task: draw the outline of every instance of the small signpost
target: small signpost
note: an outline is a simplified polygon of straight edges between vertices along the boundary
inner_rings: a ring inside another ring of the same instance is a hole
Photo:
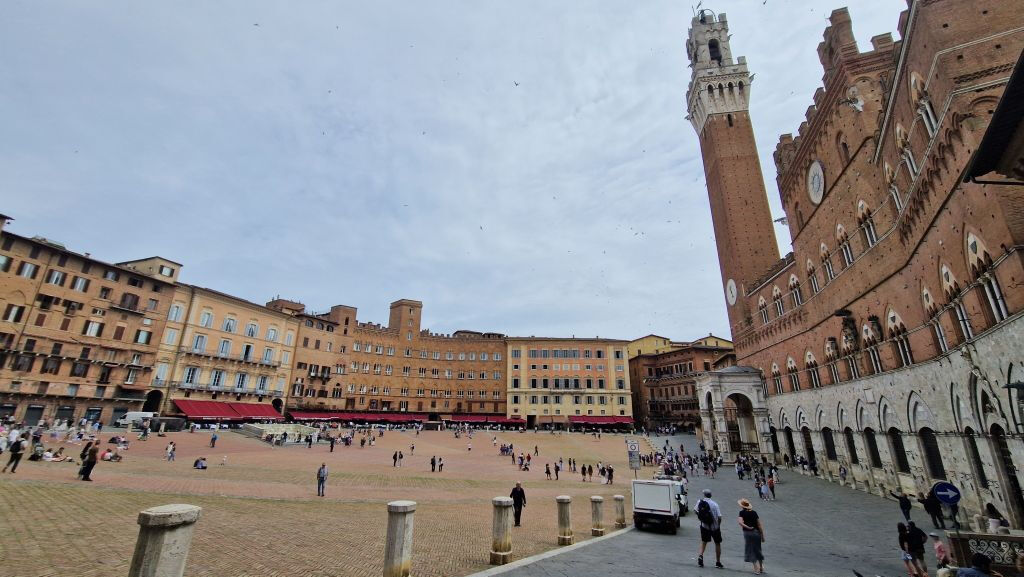
[[[961,492],[956,486],[948,482],[941,481],[934,484],[931,491],[941,503],[951,507],[956,506],[961,499]],[[957,531],[959,537],[959,528],[960,524],[957,518],[959,509],[957,508],[953,519],[954,525]]]
[[[627,440],[627,449],[630,468],[634,470],[634,476],[637,477],[636,471],[641,468],[640,455],[640,446],[639,441],[633,440]]]

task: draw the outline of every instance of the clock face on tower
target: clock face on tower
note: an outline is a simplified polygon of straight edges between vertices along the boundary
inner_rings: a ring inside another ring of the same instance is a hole
[[[815,160],[809,167],[807,175],[807,181],[808,193],[811,201],[815,204],[819,204],[822,200],[824,188],[824,179],[823,166],[819,160]]]
[[[735,281],[732,279],[728,279],[725,290],[728,304],[731,306],[735,305],[737,298],[737,289]]]

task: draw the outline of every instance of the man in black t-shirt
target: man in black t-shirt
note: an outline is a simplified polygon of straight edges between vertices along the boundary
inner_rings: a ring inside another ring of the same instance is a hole
[[[26,435],[22,434],[19,440],[9,444],[9,449],[10,455],[8,463],[3,468],[2,472],[6,472],[9,467],[11,467],[11,474],[16,473],[15,472],[25,450],[26,450],[28,443],[26,439]]]

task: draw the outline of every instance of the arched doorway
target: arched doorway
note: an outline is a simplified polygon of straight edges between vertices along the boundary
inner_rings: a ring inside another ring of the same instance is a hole
[[[1024,497],[1018,477],[1016,467],[1014,466],[1003,428],[997,424],[993,424],[990,430],[995,454],[995,460],[1002,477],[1006,479],[1006,494],[1013,509],[1019,524],[1024,522]]]
[[[774,454],[778,454],[780,452],[778,438],[777,434],[777,430],[773,425],[770,429],[770,439],[772,450]]]
[[[276,411],[280,414],[283,414],[283,402],[280,398],[276,398],[272,400],[271,404],[275,411]]]
[[[723,411],[728,435],[730,451],[740,453],[754,453],[759,452],[759,447],[752,403],[747,396],[737,393],[733,393],[726,398]]]
[[[158,413],[161,411],[163,399],[163,392],[159,390],[150,390],[147,394],[142,410],[144,411]]]
[[[788,453],[791,459],[794,459],[796,455],[795,444],[793,436],[793,430],[788,426],[784,428],[784,437],[786,441]]]
[[[811,465],[816,465],[816,460],[813,443],[810,430],[806,425],[801,430],[802,439],[805,451],[805,457]]]

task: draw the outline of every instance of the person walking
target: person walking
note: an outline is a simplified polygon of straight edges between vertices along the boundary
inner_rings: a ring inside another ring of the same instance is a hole
[[[900,509],[907,523],[911,521],[910,512],[912,508],[912,503],[906,492],[901,492],[899,495],[891,491],[888,493],[893,497],[897,499]]]
[[[909,531],[907,525],[902,522],[897,524],[898,542],[902,553],[901,557],[907,570],[909,577],[927,577],[927,573],[918,564],[912,552],[912,546],[910,540]]]
[[[706,488],[703,492],[703,498],[699,500],[695,508],[696,515],[700,523],[700,531],[701,541],[697,561],[699,568],[704,566],[703,556],[708,543],[714,540],[716,557],[716,568],[723,568],[721,561],[721,544],[722,540],[721,529],[721,512],[718,504],[711,499],[713,493]]]
[[[927,575],[927,568],[925,560],[925,551],[928,540],[928,536],[924,531],[917,527],[915,523],[911,521],[907,525],[907,541],[909,548],[909,552],[912,556],[922,575]]]
[[[393,467],[397,467],[398,465],[398,451],[393,452]]]
[[[401,450],[398,453],[398,467],[401,468],[404,457],[404,455]]]
[[[930,491],[926,497],[923,493],[919,493],[918,500],[931,518],[934,529],[946,529],[943,516],[942,505],[934,491]]]
[[[172,463],[175,459],[176,446],[175,442],[171,441],[168,445],[167,450],[167,461]]]
[[[514,519],[514,525],[517,527],[521,526],[521,518],[522,510],[526,504],[526,497],[525,492],[521,485],[521,482],[517,482],[515,486],[512,490],[509,496],[513,499]]]
[[[550,464],[545,464],[545,471],[547,480],[551,480],[552,478],[551,469]]]
[[[325,462],[321,466],[318,470],[316,475],[317,481],[317,495],[321,497],[325,497],[325,491],[326,481],[328,477],[329,472]]]
[[[745,561],[753,564],[754,574],[759,576],[764,570],[763,564],[764,558],[762,551],[762,545],[765,541],[765,533],[762,522],[749,501],[744,498],[737,501],[741,508],[738,518],[738,522],[743,532],[745,547]]]
[[[560,462],[556,462],[554,466],[554,470],[555,480],[559,480],[559,473],[561,469],[561,464]]]
[[[336,440],[336,439],[332,434],[329,438],[330,451],[329,452],[333,453],[335,448]]]
[[[437,459],[436,456],[432,456],[430,460],[431,470],[431,472],[436,472],[437,463]]]
[[[11,467],[11,474],[15,473],[18,465],[27,447],[28,443],[24,434],[21,434],[20,437],[13,441],[9,441],[8,450],[10,454],[8,463],[3,468],[2,472],[7,472],[8,467]]]
[[[210,448],[214,448],[219,437],[215,430],[215,432],[211,434],[210,444]]]
[[[938,569],[947,567],[952,562],[947,549],[941,538],[940,533],[932,531],[929,535],[933,540],[933,548],[935,555]]]
[[[81,471],[82,481],[92,481],[91,477],[91,473],[97,462],[98,458],[99,446],[94,444],[89,450],[83,463]]]
[[[443,468],[444,464],[443,459],[442,457],[438,457],[438,473],[443,472]]]
[[[415,447],[415,443],[412,443],[410,446],[410,455],[413,456],[414,456]]]

